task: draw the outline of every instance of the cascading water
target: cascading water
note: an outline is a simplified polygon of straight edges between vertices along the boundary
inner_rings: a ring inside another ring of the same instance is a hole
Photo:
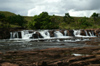
[[[54,36],[59,38],[64,37],[62,33],[59,31],[55,31],[54,34]]]
[[[39,32],[43,37],[44,38],[50,38],[50,32],[49,34],[48,30],[43,30],[45,31],[39,31]]]
[[[92,36],[96,37],[95,33],[93,32],[95,31],[91,31],[92,35]]]
[[[77,37],[82,37],[80,34],[81,31],[79,30],[74,30],[74,35]]]
[[[64,31],[64,36],[67,36],[67,30]]]
[[[31,38],[33,33],[29,33],[28,30],[23,30],[25,31],[21,31],[22,35],[22,39],[30,39],[30,36]]]
[[[88,36],[89,36],[86,30],[84,30],[87,37]]]
[[[91,32],[89,32],[90,36],[93,36]]]
[[[18,32],[10,32],[10,39],[17,38],[19,38]]]
[[[67,34],[69,34],[68,30],[66,30],[63,32],[64,33],[64,35],[60,31],[56,31],[56,30],[53,33],[49,33],[49,30],[42,30],[40,31],[41,30],[33,31],[33,30],[23,30],[23,31],[18,31],[18,32],[10,32],[10,39],[16,39],[16,38],[19,39],[19,37],[22,37],[20,39],[26,40],[27,39],[27,40],[46,40],[47,39],[47,40],[59,40],[60,41],[59,39],[62,39],[62,40],[68,40],[68,39],[71,40],[72,39],[73,40],[74,37],[75,39],[77,38],[79,39],[78,37],[83,37],[84,38],[86,37],[86,38],[89,38],[89,37],[97,37],[95,36],[93,31],[91,31],[89,33],[86,30],[84,31],[86,35],[86,36],[80,35],[81,34],[81,30],[73,30],[74,32],[73,33],[74,33],[74,36],[69,36]],[[40,34],[43,38],[40,38]],[[50,37],[52,35],[53,37]],[[90,34],[89,36],[88,34]],[[67,32],[68,32],[68,33]],[[71,34],[71,33],[70,33]],[[37,38],[36,37],[37,37]],[[76,37],[76,38],[75,37]]]
[[[14,33],[10,32],[10,39],[12,39],[13,38],[12,34]]]

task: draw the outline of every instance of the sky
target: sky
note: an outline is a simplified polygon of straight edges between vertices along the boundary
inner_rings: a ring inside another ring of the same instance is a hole
[[[0,11],[7,11],[12,12],[16,14],[19,14],[23,16],[31,16],[38,15],[43,12],[48,12],[50,16],[51,15],[56,15],[63,16],[66,14],[64,13],[68,13],[72,16],[81,17],[87,16],[85,17],[90,17],[94,12],[99,13],[100,13],[100,0],[0,0]]]

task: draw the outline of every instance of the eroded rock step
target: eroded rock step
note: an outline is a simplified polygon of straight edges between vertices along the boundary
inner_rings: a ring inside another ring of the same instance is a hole
[[[4,53],[1,52],[0,55],[0,65],[2,66],[6,65],[4,66],[11,66],[9,65],[15,66],[13,65],[18,66],[100,66],[100,47],[93,47],[95,48],[91,47],[92,48],[87,47],[85,48],[69,48],[71,49],[65,48],[66,49],[62,48],[63,49],[59,48],[43,49],[43,50],[27,51],[11,51]],[[86,54],[88,55],[81,56],[77,56],[73,55],[73,53],[82,54]]]
[[[94,61],[94,63],[99,60],[100,60],[100,58],[96,58],[96,56],[92,55],[88,55],[90,56],[83,56],[77,57],[73,57],[69,59],[65,59],[55,62],[51,63],[50,66],[82,66],[87,65],[91,63],[91,65]]]

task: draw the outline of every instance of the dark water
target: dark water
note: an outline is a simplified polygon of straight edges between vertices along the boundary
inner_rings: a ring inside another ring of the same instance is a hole
[[[29,50],[40,49],[53,48],[67,48],[80,47],[85,47],[90,45],[81,44],[78,44],[74,42],[69,42],[71,43],[67,42],[25,42],[27,41],[20,42],[8,41],[0,40],[0,51],[4,52],[9,51],[23,50]]]

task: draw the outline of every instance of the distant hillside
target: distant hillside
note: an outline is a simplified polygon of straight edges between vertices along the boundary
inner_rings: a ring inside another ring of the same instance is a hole
[[[6,17],[16,15],[16,14],[6,11],[0,11],[0,13],[4,14]]]
[[[16,14],[11,12],[5,11],[0,11],[0,13],[4,14],[6,17],[11,16],[17,15]],[[28,16],[23,16],[27,22],[31,21],[32,19],[32,17]]]
[[[29,22],[34,18],[31,16],[23,16],[26,21]]]

